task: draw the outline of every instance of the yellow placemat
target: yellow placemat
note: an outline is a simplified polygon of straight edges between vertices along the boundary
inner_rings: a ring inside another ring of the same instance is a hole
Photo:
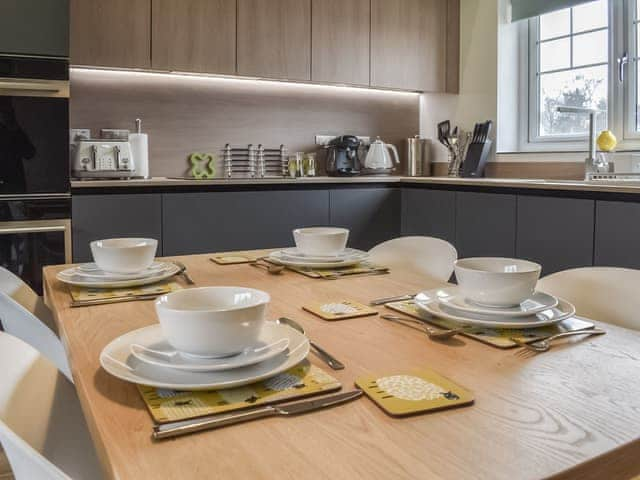
[[[376,315],[378,314],[377,310],[371,308],[361,303],[345,300],[340,301],[331,301],[311,304],[301,307],[305,310],[323,319],[331,321],[367,316]]]
[[[83,287],[73,286],[69,286],[69,291],[73,301],[79,302],[83,301],[99,299],[107,299],[134,296],[152,295],[153,294],[162,295],[182,288],[179,284],[173,281],[167,281],[143,286],[122,288],[110,289]]]
[[[293,368],[267,380],[243,387],[219,390],[188,392],[159,389],[138,384],[138,389],[154,421],[158,423],[163,423],[182,420],[237,410],[263,404],[269,404],[337,390],[341,388],[341,384],[334,378],[321,369],[312,365],[306,360]]]
[[[220,265],[233,265],[238,264],[249,263],[255,261],[263,256],[264,252],[263,251],[261,255],[255,252],[245,251],[240,251],[236,252],[233,252],[214,254],[210,257],[210,261]]]
[[[544,327],[524,329],[509,329],[497,328],[473,327],[460,334],[473,339],[499,348],[510,348],[518,346],[511,338],[526,342],[532,342],[549,336],[558,333],[589,328],[593,328],[594,324],[576,317],[572,317],[558,323]],[[460,327],[460,323],[432,316],[418,308],[413,301],[407,301],[391,303],[384,305],[388,308],[425,321],[441,328],[448,329]]]
[[[306,267],[300,267],[286,266],[287,269],[312,278],[333,279],[363,275],[371,275],[384,274],[390,272],[387,267],[377,265],[367,262],[363,262],[356,265],[348,267],[325,269]],[[278,263],[269,258],[269,262],[274,263]]]
[[[387,413],[394,416],[401,416],[462,406],[471,404],[474,400],[472,393],[448,379],[429,369],[421,369],[406,373],[394,374],[381,376],[377,375],[370,375],[357,379],[355,383],[370,398]]]

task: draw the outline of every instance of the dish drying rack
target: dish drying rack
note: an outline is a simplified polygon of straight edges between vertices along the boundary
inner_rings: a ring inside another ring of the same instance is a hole
[[[223,150],[223,165],[225,178],[275,178],[286,177],[288,174],[288,164],[287,149],[285,145],[282,145],[278,148],[266,148],[261,144],[256,145],[250,144],[246,147],[234,147],[227,143]]]

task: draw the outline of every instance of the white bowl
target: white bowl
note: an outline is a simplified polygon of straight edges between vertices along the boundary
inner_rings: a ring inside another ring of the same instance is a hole
[[[97,240],[90,243],[91,251],[95,262],[102,271],[113,273],[134,273],[139,272],[151,266],[155,257],[158,243],[156,239],[134,238],[112,238],[114,239]]]
[[[533,294],[541,271],[541,266],[536,263],[524,260],[493,257],[478,257],[457,260],[454,264],[455,274],[462,293],[466,298],[480,305],[491,307],[511,307],[519,304]]]
[[[238,354],[248,347],[255,345],[264,324],[266,307],[270,300],[269,294],[259,290],[242,287],[202,287],[181,290],[161,296],[155,303],[156,311],[164,334],[167,340],[175,349],[188,354],[200,357],[218,358]]]
[[[304,254],[308,255],[329,256],[334,256],[340,253],[345,249],[349,235],[349,230],[344,228],[330,227],[311,227],[307,228],[299,228],[292,231],[297,249]]]

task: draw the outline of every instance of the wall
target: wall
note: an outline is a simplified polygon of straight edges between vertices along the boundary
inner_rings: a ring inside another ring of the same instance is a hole
[[[377,136],[402,148],[405,138],[419,133],[419,96],[413,93],[377,91],[373,90],[207,77],[179,76],[150,73],[72,69],[71,81],[70,121],[72,128],[91,128],[95,136],[101,128],[127,128],[133,130],[135,118],[143,118],[143,129],[150,137],[150,171],[152,176],[181,176],[187,172],[187,155],[195,151],[218,152],[227,142],[235,145],[260,144],[278,147],[282,142],[292,151],[313,151],[315,134],[349,134]]]

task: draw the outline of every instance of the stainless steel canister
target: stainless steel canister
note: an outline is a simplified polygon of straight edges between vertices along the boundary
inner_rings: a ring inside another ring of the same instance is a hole
[[[422,139],[417,135],[414,137],[407,139],[407,175],[415,177],[418,176],[429,176],[431,173],[430,141],[426,139]]]

